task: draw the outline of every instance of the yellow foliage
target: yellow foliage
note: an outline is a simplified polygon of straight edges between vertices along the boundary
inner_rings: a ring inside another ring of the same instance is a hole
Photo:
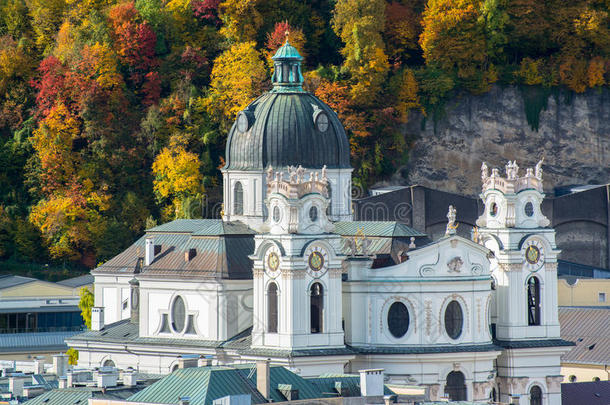
[[[263,17],[256,8],[259,0],[225,0],[219,5],[220,17],[224,24],[220,29],[220,33],[232,42],[241,42],[252,41],[256,39],[257,32],[263,23]]]
[[[15,42],[4,38],[6,40],[0,42],[0,94],[4,94],[7,91],[12,80],[19,79],[24,79],[29,76],[29,74],[33,66],[33,62]]]
[[[534,60],[526,56],[521,62],[520,68],[518,72],[518,76],[528,85],[538,85],[543,83],[543,78],[540,70],[543,60],[541,59]]]
[[[119,87],[124,83],[121,75],[118,71],[119,67],[118,60],[115,53],[110,48],[108,44],[101,44],[97,43],[90,48],[90,49],[97,62],[93,67],[96,78],[96,82],[104,89],[110,89],[114,87]]]
[[[201,193],[203,192],[203,178],[200,170],[200,161],[197,155],[186,151],[184,147],[180,146],[174,149],[164,148],[156,158],[153,164],[152,169],[155,176],[154,185],[154,190],[162,201],[172,197],[176,197],[183,198]]]
[[[57,43],[54,52],[55,56],[63,63],[71,62],[75,58],[77,50],[75,46],[76,42],[76,35],[75,28],[67,19],[61,26],[58,33],[57,38]]]
[[[418,94],[419,87],[412,69],[406,69],[392,78],[393,85],[392,87],[397,99],[396,105],[396,109],[400,115],[400,119],[402,122],[406,122],[408,117],[408,110],[421,107]]]
[[[210,114],[220,121],[230,121],[258,95],[263,90],[263,86],[268,75],[265,65],[261,58],[260,53],[256,50],[254,42],[237,43],[215,59],[211,76],[210,91],[205,103],[206,108]]]
[[[581,93],[585,91],[589,82],[587,66],[587,61],[573,57],[568,57],[560,64],[559,71],[561,82],[577,93]]]
[[[605,84],[604,76],[605,70],[605,61],[600,57],[596,57],[589,62],[587,73],[588,83],[589,87],[601,86]]]

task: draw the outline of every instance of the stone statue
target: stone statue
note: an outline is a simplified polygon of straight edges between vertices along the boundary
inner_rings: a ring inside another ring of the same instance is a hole
[[[543,172],[542,165],[544,158],[541,158],[538,162],[535,167],[535,177],[539,179],[539,180],[543,180],[542,179]]]
[[[449,209],[447,214],[448,222],[445,235],[452,235],[456,233],[456,230],[458,226],[456,223],[456,209],[452,206],[454,205],[449,205]]]
[[[499,170],[497,168],[493,168],[492,171],[491,177],[499,177]]]
[[[289,166],[288,170],[289,172],[289,180],[291,184],[293,184],[297,182],[297,169],[293,166]]]
[[[489,177],[488,168],[487,164],[484,162],[483,161],[481,168],[481,176],[482,182],[485,182],[488,177]]]
[[[356,243],[354,239],[352,238],[344,238],[343,241],[343,249],[345,253],[349,252],[348,254],[352,257],[356,255]]]
[[[266,172],[266,178],[267,184],[271,183],[273,180],[273,167],[271,166],[269,166]]]
[[[314,178],[317,183],[319,180],[319,173],[317,172],[314,173]]]
[[[327,171],[327,167],[325,164],[322,169],[321,176],[321,181],[327,183],[328,183]]]
[[[415,249],[416,247],[415,241],[415,237],[411,237],[410,240],[410,244],[408,246],[409,249]]]
[[[305,170],[301,165],[299,165],[296,171],[297,173],[297,181],[298,183],[302,183],[304,178]]]
[[[507,179],[512,180],[516,179],[518,176],[518,172],[519,168],[516,162],[517,161],[512,161],[512,162],[509,160],[506,166],[506,173]]]

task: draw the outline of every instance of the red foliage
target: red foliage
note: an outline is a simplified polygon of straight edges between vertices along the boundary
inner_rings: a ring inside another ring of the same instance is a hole
[[[214,23],[219,23],[218,12],[219,5],[222,0],[193,0],[191,3],[192,10],[193,8],[194,15],[202,20],[207,21]]]
[[[160,97],[161,89],[161,82],[159,74],[157,72],[151,71],[145,75],[145,80],[142,86],[142,91],[144,95],[143,103],[146,105],[151,105],[157,103]]]
[[[36,101],[38,105],[38,116],[47,116],[57,99],[63,99],[64,104],[67,104],[65,98],[65,77],[66,69],[60,61],[55,56],[51,55],[44,59],[40,64],[38,71],[40,74],[40,79],[31,81],[31,85],[38,90]]]

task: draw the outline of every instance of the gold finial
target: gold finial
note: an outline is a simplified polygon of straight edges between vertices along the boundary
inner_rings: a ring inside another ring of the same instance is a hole
[[[285,33],[286,43],[288,43],[289,34],[290,34],[289,30],[286,30]]]
[[[224,217],[224,204],[221,204],[221,209],[220,214],[221,218]]]
[[[355,249],[356,253],[362,249],[363,242],[365,238],[364,229],[361,227],[359,227],[354,237]]]

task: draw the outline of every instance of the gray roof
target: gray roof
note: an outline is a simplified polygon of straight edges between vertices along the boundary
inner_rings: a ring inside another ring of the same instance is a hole
[[[249,256],[254,250],[254,232],[241,223],[226,223],[219,220],[177,220],[148,230],[146,234],[124,251],[94,270],[94,274],[129,274],[140,273],[139,277],[149,277],[170,276],[178,278],[201,278],[248,279],[252,278],[252,263]],[[146,238],[154,238],[154,244],[160,246],[160,251],[149,266],[143,266],[142,262],[145,252]],[[184,254],[192,249],[196,250],[195,255],[187,262]]]
[[[361,232],[366,236],[379,237],[424,237],[426,235],[402,223],[393,221],[348,221],[344,222],[335,222],[335,232],[343,236],[354,236]]]
[[[89,274],[88,274],[76,277],[67,279],[57,282],[57,284],[58,284],[74,288],[77,287],[93,284],[94,280],[93,276]]]
[[[610,404],[610,381],[600,381],[596,382],[566,383],[561,384],[561,389],[562,405],[606,405]]]
[[[504,349],[520,349],[539,348],[550,347],[571,346],[575,345],[572,342],[561,339],[538,339],[536,340],[510,341],[498,340],[494,340],[494,344]]]
[[[610,309],[606,308],[578,307],[560,307],[559,312],[560,332],[563,339],[573,342],[575,346],[572,350],[564,354],[561,359],[562,363],[574,363],[606,365],[610,363]]]
[[[0,334],[0,352],[22,352],[46,350],[66,350],[67,348],[64,340],[81,332],[77,331],[69,331],[67,332],[48,332],[26,333],[4,334]]]
[[[0,275],[0,289],[4,289],[9,288],[23,284],[29,283],[37,280],[38,279],[27,277],[18,276],[12,275]]]
[[[322,168],[325,164],[329,168],[350,168],[350,148],[345,131],[336,114],[327,105],[311,94],[306,92],[296,93],[267,93],[251,103],[245,111],[251,118],[250,128],[242,134],[235,123],[230,131],[226,145],[226,170],[264,170],[270,165],[276,168],[301,165],[306,168]],[[326,113],[329,123],[327,131],[321,134],[314,124],[314,107]]]

